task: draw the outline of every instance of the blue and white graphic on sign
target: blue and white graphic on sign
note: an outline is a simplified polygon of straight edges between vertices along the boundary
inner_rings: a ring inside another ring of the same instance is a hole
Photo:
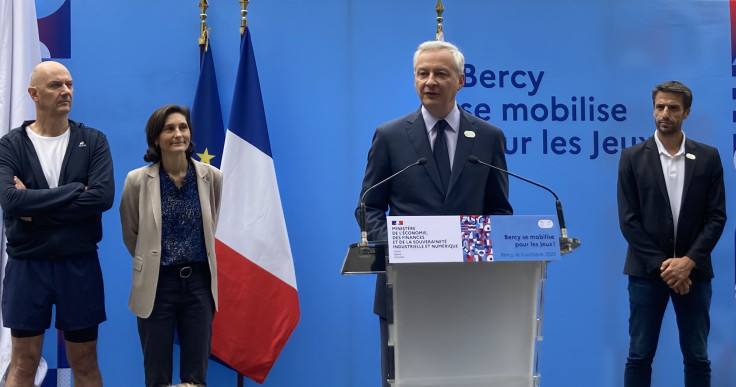
[[[559,238],[560,234],[555,217],[547,215],[523,215],[511,216],[495,215],[490,217],[492,226],[491,235],[493,242],[495,261],[525,261],[556,260],[560,259]]]

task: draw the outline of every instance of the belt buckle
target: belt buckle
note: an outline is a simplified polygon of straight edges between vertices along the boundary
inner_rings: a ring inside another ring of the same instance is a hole
[[[190,277],[193,271],[193,270],[191,266],[184,266],[179,270],[179,274],[180,278],[185,279]]]

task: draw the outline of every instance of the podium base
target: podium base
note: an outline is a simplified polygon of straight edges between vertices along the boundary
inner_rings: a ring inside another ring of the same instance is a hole
[[[388,267],[388,282],[393,285],[393,298],[394,324],[389,326],[389,343],[394,345],[395,357],[395,387],[433,386],[534,387],[537,383],[537,347],[541,321],[538,317],[539,289],[545,263],[540,261],[518,262],[495,262],[412,264],[393,264]]]
[[[437,378],[433,379],[421,378],[403,380],[398,383],[394,382],[392,385],[395,387],[522,387],[537,386],[534,382],[535,377],[530,379],[527,375],[491,375],[484,377],[450,378]]]

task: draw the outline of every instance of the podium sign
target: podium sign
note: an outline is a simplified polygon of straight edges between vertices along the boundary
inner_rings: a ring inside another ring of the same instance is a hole
[[[460,216],[387,216],[389,263],[419,263],[501,261],[547,261],[560,259],[559,230],[556,217],[548,215],[518,215],[514,216],[496,215],[464,215]]]

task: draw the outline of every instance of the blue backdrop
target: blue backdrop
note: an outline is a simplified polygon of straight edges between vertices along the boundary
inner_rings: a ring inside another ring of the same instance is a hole
[[[725,164],[726,192],[734,192],[734,79],[732,75],[731,26],[728,1],[688,1],[457,0],[445,2],[445,37],[465,51],[467,84],[457,97],[465,109],[502,127],[508,138],[510,170],[552,186],[565,204],[568,232],[584,242],[574,253],[550,265],[547,286],[541,378],[543,387],[621,386],[627,347],[628,294],[622,270],[626,245],[618,229],[615,193],[619,149],[654,134],[650,89],[664,80],[679,79],[694,90],[693,110],[683,126],[688,137],[718,146]],[[434,1],[407,0],[384,2],[330,0],[317,1],[251,1],[248,14],[270,132],[272,149],[295,263],[302,317],[264,386],[377,386],[379,365],[378,326],[372,311],[373,277],[339,277],[339,268],[347,246],[360,238],[353,216],[372,133],[376,125],[415,109],[419,104],[412,84],[412,54],[418,43],[435,38]],[[199,67],[199,10],[195,1],[168,0],[144,1],[36,0],[40,18],[67,4],[71,58],[59,60],[70,68],[76,85],[72,118],[103,130],[111,142],[118,191],[114,208],[103,215],[105,235],[100,245],[109,320],[101,326],[99,344],[101,369],[107,386],[135,385],[143,381],[142,361],[134,316],[127,308],[132,262],[122,243],[117,208],[126,172],[143,165],[145,122],[152,111],[164,103],[192,104]],[[734,287],[734,226],[730,219],[715,253],[710,345],[714,386],[736,385],[736,337]],[[238,56],[240,6],[236,0],[215,0],[207,12],[224,116],[227,123]],[[654,386],[682,386],[682,365],[672,307],[667,311],[654,370]],[[511,202],[518,214],[553,213],[555,204],[546,192],[511,180]],[[208,382],[210,386],[235,386],[235,373],[212,363]],[[55,366],[55,335],[48,334],[44,356]]]

